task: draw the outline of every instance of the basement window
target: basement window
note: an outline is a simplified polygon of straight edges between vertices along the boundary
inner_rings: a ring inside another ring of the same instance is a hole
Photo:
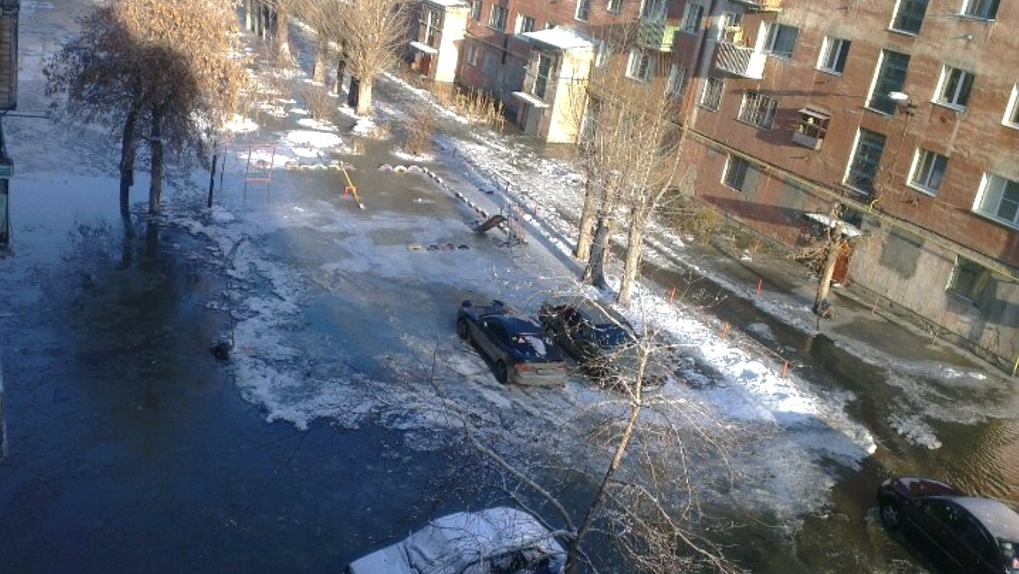
[[[990,274],[989,270],[975,262],[958,255],[947,288],[948,292],[975,303],[979,301],[990,279]]]

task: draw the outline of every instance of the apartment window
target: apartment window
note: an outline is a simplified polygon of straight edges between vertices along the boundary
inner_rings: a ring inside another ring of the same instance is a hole
[[[798,28],[782,24],[772,24],[768,26],[768,34],[766,42],[766,52],[773,56],[786,59],[791,59],[798,35]]]
[[[441,13],[434,9],[423,8],[420,23],[420,27],[423,31],[422,40],[429,46],[436,47],[438,44],[438,40],[441,33]]]
[[[682,95],[686,80],[687,74],[687,69],[676,64],[672,64],[667,86],[667,93],[670,97],[675,98],[681,97]]]
[[[499,6],[493,6],[490,16],[489,26],[500,31],[504,31],[507,23],[508,11],[505,7]]]
[[[644,0],[641,6],[640,17],[646,20],[664,21],[666,17],[666,11],[667,9],[666,0]]]
[[[936,101],[937,103],[957,108],[965,108],[967,104],[972,88],[974,77],[972,73],[962,70],[945,66],[943,69],[938,95]]]
[[[973,209],[978,213],[997,220],[1010,226],[1019,228],[1019,183],[993,174],[985,174],[982,184],[982,188]]]
[[[939,154],[927,150],[919,149],[916,154],[909,181],[910,186],[930,194],[937,194],[947,169],[948,158]]]
[[[605,66],[609,59],[611,54],[610,45],[606,42],[602,40],[596,40],[596,46],[594,62],[594,67],[601,68]]]
[[[973,302],[979,301],[990,280],[990,272],[984,267],[975,262],[960,256],[957,256],[955,265],[947,287],[947,291]]]
[[[980,19],[991,20],[995,19],[999,4],[999,0],[964,0],[961,11],[962,15]]]
[[[516,33],[520,34],[535,31],[535,21],[533,17],[522,15],[518,15],[516,29]]]
[[[682,25],[682,31],[688,33],[699,33],[701,29],[703,14],[703,7],[697,4],[692,3],[688,3],[685,10]]]
[[[481,17],[482,9],[482,0],[472,0],[471,5],[470,16],[472,20],[476,21],[480,21]]]
[[[591,0],[578,0],[575,15],[576,20],[585,21],[589,19],[591,3]]]
[[[743,192],[749,192],[753,191],[756,185],[756,169],[751,166],[747,160],[741,157],[730,155],[727,160],[723,175],[723,184],[731,188]]]
[[[532,94],[540,98],[545,98],[547,87],[549,83],[554,64],[552,56],[544,53],[538,53],[537,66],[534,85]]]
[[[885,135],[865,129],[860,129],[854,151],[850,162],[844,184],[869,195],[874,192],[874,184],[885,142]]]
[[[716,111],[719,109],[724,87],[724,81],[719,78],[709,77],[706,81],[700,101],[700,105],[711,110]]]
[[[769,130],[772,128],[777,110],[778,100],[755,91],[749,90],[744,93],[742,104],[738,117],[739,120],[753,125],[760,129]]]
[[[644,82],[649,81],[653,70],[653,62],[649,53],[639,50],[631,50],[626,75],[629,78]]]
[[[468,42],[466,49],[466,60],[468,65],[473,66],[477,66],[479,47],[475,42]]]
[[[851,42],[847,40],[831,37],[825,37],[822,47],[818,63],[818,69],[833,74],[843,74],[850,47]]]
[[[1011,94],[1003,119],[1003,124],[1009,127],[1019,129],[1019,85],[1014,85]]]
[[[918,35],[928,6],[928,0],[899,0],[892,23],[891,28],[897,31],[905,32]]]
[[[888,50],[882,50],[872,91],[867,102],[867,107],[888,114],[894,114],[897,102],[888,95],[892,92],[902,92],[910,59],[908,55]]]
[[[608,12],[617,14],[621,12],[622,6],[622,0],[608,0],[607,9]]]

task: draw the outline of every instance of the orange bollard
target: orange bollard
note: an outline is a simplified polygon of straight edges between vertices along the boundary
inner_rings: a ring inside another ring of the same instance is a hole
[[[676,289],[675,287],[671,287],[669,299],[670,303],[673,303],[675,295]]]
[[[725,322],[722,329],[721,338],[724,339],[726,338],[730,328],[730,324],[727,322]]]
[[[758,283],[755,297],[759,297],[761,293],[763,285],[763,278],[760,278]]]
[[[785,361],[782,371],[781,379],[786,379],[787,377],[788,372],[789,368],[789,362]]]
[[[875,299],[874,304],[872,307],[872,314],[876,316],[876,309],[878,308],[879,300],[876,296]]]

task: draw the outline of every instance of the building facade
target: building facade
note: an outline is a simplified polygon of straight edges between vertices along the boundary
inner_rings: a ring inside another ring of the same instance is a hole
[[[495,94],[524,133],[552,142],[576,141],[587,100],[582,94],[597,74],[616,73],[638,82],[664,81],[677,93],[675,122],[688,128],[684,156],[699,169],[694,193],[740,222],[791,247],[802,245],[816,224],[837,205],[843,219],[862,232],[838,267],[836,279],[869,290],[878,304],[891,304],[913,313],[938,334],[951,337],[1011,371],[1019,364],[1019,45],[1019,4],[995,0],[596,0],[422,0],[422,21],[445,23],[438,38],[419,24],[411,47],[435,61],[456,61],[427,69],[434,79]]]

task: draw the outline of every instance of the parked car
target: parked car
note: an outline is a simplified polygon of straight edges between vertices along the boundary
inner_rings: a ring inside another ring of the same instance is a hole
[[[433,520],[425,527],[403,540],[351,562],[345,570],[345,574],[561,574],[565,566],[566,554],[550,532],[534,517],[521,510],[504,507],[498,507],[475,512],[461,512]]]
[[[469,300],[462,303],[457,316],[457,332],[461,338],[474,343],[481,352],[493,363],[497,378],[502,383],[512,382],[523,385],[564,385],[568,374],[568,365],[562,352],[549,340],[541,327],[535,320],[519,314],[516,310],[495,299],[490,305],[474,305]]]
[[[539,311],[539,321],[552,340],[585,367],[591,374],[602,382],[611,386],[620,384],[629,385],[635,380],[641,360],[640,340],[626,319],[609,307],[594,300],[583,298],[565,298],[545,301]],[[652,349],[644,370],[643,385],[647,387],[660,386],[668,380],[669,371]]]
[[[941,565],[946,572],[962,574],[1019,574],[1019,514],[1001,501],[967,495],[945,483],[925,478],[903,477],[885,480],[878,489],[878,501],[881,521],[888,529],[899,530],[936,564]]]

